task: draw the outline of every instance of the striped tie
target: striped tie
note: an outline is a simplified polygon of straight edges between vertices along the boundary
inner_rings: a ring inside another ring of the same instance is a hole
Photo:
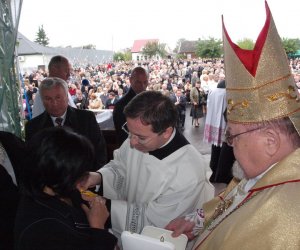
[[[57,125],[58,126],[62,126],[63,119],[61,117],[57,117],[55,120],[55,122]]]

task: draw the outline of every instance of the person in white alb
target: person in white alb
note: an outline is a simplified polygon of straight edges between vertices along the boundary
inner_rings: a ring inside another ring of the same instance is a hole
[[[211,171],[203,156],[194,148],[176,128],[177,116],[177,110],[170,98],[157,91],[146,91],[137,95],[126,107],[124,111],[127,122],[122,126],[128,135],[128,139],[114,153],[114,159],[97,172],[90,172],[89,178],[81,184],[86,188],[100,184],[103,191],[103,196],[108,199],[106,203],[110,209],[112,230],[119,236],[124,230],[140,233],[144,226],[151,225],[158,227],[163,227],[173,218],[193,211],[198,205],[202,204],[214,196],[214,188],[209,181]]]

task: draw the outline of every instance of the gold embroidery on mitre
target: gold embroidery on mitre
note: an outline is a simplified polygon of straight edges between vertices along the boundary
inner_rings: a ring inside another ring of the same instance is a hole
[[[289,85],[287,91],[285,92],[279,92],[269,95],[266,96],[267,100],[271,102],[276,101],[280,99],[286,98],[287,99],[295,99],[298,103],[299,101],[299,100],[298,96],[295,91],[295,87]]]
[[[237,102],[235,103],[232,99],[228,99],[227,105],[228,103],[227,110],[227,114],[228,114],[232,113],[230,112],[236,110],[241,111],[238,114],[243,116],[243,114],[244,110],[248,108],[249,106],[249,101],[245,99],[242,101]]]
[[[255,86],[245,87],[240,88],[234,87],[226,87],[227,90],[234,91],[250,91],[259,89],[264,87],[268,87],[266,86],[269,85],[279,81],[285,80],[292,76],[292,74],[290,73],[286,75],[270,81],[263,83],[256,83]],[[291,85],[290,87],[292,87]]]

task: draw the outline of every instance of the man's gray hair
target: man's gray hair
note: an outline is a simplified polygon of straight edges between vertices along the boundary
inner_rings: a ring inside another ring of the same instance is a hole
[[[68,93],[68,87],[67,83],[63,79],[56,77],[46,77],[41,83],[39,87],[39,89],[42,95],[43,90],[49,90],[56,86],[60,86],[65,90],[66,96]]]
[[[259,123],[248,124],[246,125],[245,126],[250,129],[254,128],[263,127],[271,127],[278,130],[285,135],[289,139],[291,143],[294,147],[296,149],[300,147],[300,137],[297,130],[292,122],[289,117],[282,117],[284,118],[280,118],[272,120]]]

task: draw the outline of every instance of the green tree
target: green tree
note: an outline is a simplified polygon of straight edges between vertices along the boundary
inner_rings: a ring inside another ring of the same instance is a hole
[[[142,51],[142,54],[148,56],[150,58],[151,58],[156,55],[158,55],[163,58],[165,57],[167,53],[165,47],[166,45],[163,43],[161,44],[157,42],[148,42],[145,46]]]
[[[285,50],[287,55],[289,56],[293,56],[293,54],[295,54],[300,48],[300,40],[298,39],[292,39],[286,38],[282,38],[282,40],[283,46]]]
[[[196,46],[196,55],[203,58],[217,58],[221,57],[222,45],[222,43],[220,39],[211,38],[211,37],[207,40],[203,40],[199,39]]]
[[[125,57],[123,53],[121,52],[116,52],[115,54],[114,52],[113,59],[115,61],[125,61]]]
[[[130,61],[132,60],[132,56],[131,51],[129,48],[127,49],[123,52],[118,52],[114,53],[113,58],[114,61]]]
[[[299,50],[300,48],[300,39],[298,37],[296,40],[295,38],[298,48]]]
[[[252,39],[248,38],[244,38],[244,39],[238,41],[237,44],[240,48],[248,50],[253,50],[254,46],[254,41]]]
[[[49,44],[49,39],[46,34],[45,30],[44,29],[42,24],[41,27],[40,25],[38,31],[36,35],[36,38],[35,42],[39,44],[44,46],[48,46]]]
[[[89,49],[96,50],[96,45],[90,44],[86,45],[85,46],[84,44],[83,49]]]
[[[132,60],[132,56],[131,49],[129,48],[125,50],[124,53],[124,60],[127,61],[131,61]]]

